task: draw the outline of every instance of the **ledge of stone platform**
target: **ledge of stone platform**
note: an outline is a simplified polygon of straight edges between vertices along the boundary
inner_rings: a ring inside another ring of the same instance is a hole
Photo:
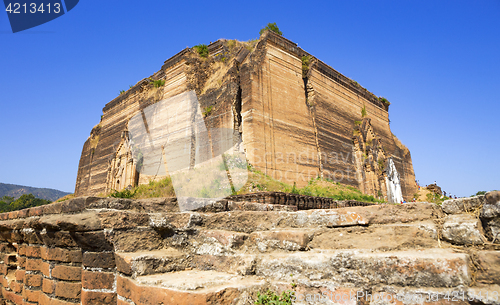
[[[70,214],[79,213],[88,209],[103,209],[126,210],[130,210],[138,212],[179,212],[179,209],[176,198],[159,198],[137,199],[107,198],[87,196],[75,198],[60,202],[57,202],[46,205],[16,211],[8,212],[0,214],[0,220],[8,220],[19,219],[36,216],[40,216],[54,214]]]

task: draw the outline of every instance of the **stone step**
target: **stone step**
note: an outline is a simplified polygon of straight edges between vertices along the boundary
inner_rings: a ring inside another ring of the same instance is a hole
[[[119,272],[136,277],[159,273],[192,270],[208,270],[232,273],[242,275],[255,275],[264,277],[269,280],[288,281],[292,274],[299,283],[308,285],[312,282],[346,284],[361,286],[389,285],[437,287],[452,287],[471,284],[471,273],[468,266],[469,262],[469,255],[462,253],[456,253],[449,249],[438,249],[434,248],[422,250],[374,252],[370,250],[321,250],[315,249],[310,251],[262,253],[258,254],[237,253],[222,255],[207,253],[195,255],[184,254],[172,249],[143,253],[117,253],[117,267]]]
[[[412,223],[329,228],[273,228],[246,233],[226,230],[193,230],[186,232],[171,234],[165,237],[165,245],[173,247],[178,247],[180,243],[184,252],[200,255],[204,254],[217,255],[231,255],[237,252],[252,253],[263,253],[275,251],[306,251],[312,248],[319,249],[348,249],[357,248],[364,249],[387,250],[414,248],[431,248],[438,247],[439,243],[437,239],[438,231],[436,224],[430,221]]]
[[[471,281],[471,273],[468,266],[469,262],[469,255],[462,253],[456,253],[448,249],[428,249],[420,250],[376,252],[357,250],[315,250],[307,252],[298,252],[289,254],[281,253],[276,253],[259,256],[253,268],[256,275],[277,280],[284,280],[289,279],[291,274],[299,276],[298,282],[309,283],[313,281],[321,282],[325,281],[342,284],[348,283],[353,285],[364,286],[386,285],[440,287],[455,287],[461,285],[468,285]]]
[[[152,251],[130,252],[125,253],[123,252],[115,252],[115,260],[118,271],[124,274],[133,276],[133,277],[152,274],[179,271],[190,267],[191,265],[189,258],[190,256],[172,248]]]
[[[156,230],[166,230],[181,231],[197,229],[214,230],[222,230],[249,233],[279,228],[331,228],[351,226],[364,226],[382,224],[406,223],[436,219],[440,212],[439,207],[434,204],[418,203],[414,204],[396,205],[384,204],[362,207],[355,207],[332,209],[319,209],[293,212],[283,211],[233,211],[214,213],[187,212],[181,213],[159,213],[149,214],[149,225]]]
[[[377,251],[398,250],[412,248],[432,248],[439,247],[438,236],[438,229],[436,225],[433,221],[422,221],[424,222],[405,223],[378,225],[374,225],[366,227],[360,227],[362,226],[330,229],[316,230],[313,239],[307,246],[314,249],[372,249]]]
[[[265,284],[264,280],[254,276],[241,276],[223,272],[211,271],[199,271],[192,270],[166,273],[144,276],[140,276],[133,279],[122,276],[118,276],[117,281],[118,304],[125,305],[133,304],[140,305],[177,304],[175,305],[212,304],[253,304],[252,300],[256,299],[256,291],[260,290]]]

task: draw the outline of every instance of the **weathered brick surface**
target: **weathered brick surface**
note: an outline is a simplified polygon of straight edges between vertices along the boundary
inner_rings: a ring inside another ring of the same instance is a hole
[[[117,253],[113,254],[115,255],[116,267],[118,271],[125,274],[130,275],[132,274],[132,270],[130,264],[130,258],[121,256]]]
[[[117,304],[117,294],[115,293],[104,292],[88,291],[83,291],[82,294],[81,298],[82,302],[82,305],[113,305]]]
[[[39,246],[27,246],[26,249],[26,256],[28,257],[32,257],[37,258],[41,257],[41,247]]]
[[[83,288],[88,289],[112,289],[115,281],[115,277],[114,273],[108,272],[97,272],[84,270],[82,274],[82,284]]]
[[[10,284],[12,290],[16,293],[21,293],[24,288],[24,284],[16,281],[14,282],[12,282],[11,285]]]
[[[80,298],[82,286],[80,282],[76,283],[61,281],[56,281],[55,284],[55,295],[59,297],[75,299]]]
[[[47,260],[65,262],[82,262],[82,254],[80,250],[70,250],[59,248],[52,248],[42,247],[41,251],[41,255],[42,259]]]
[[[4,263],[0,263],[0,275],[4,275],[7,274],[7,268],[8,268],[6,264]]]
[[[25,282],[24,282],[26,286],[40,287],[42,283],[42,276],[38,274],[26,274],[25,277]]]
[[[21,256],[19,257],[18,258],[18,266],[21,268],[25,268],[26,261],[26,257]]]
[[[77,281],[81,280],[81,277],[82,271],[81,267],[77,267],[62,265],[56,265],[52,270],[52,277],[57,279],[73,281]]]
[[[115,262],[114,253],[112,252],[85,252],[83,255],[83,264],[85,267],[98,268],[114,268],[115,266]]]
[[[1,289],[4,300],[10,301],[17,305],[22,305],[23,303],[23,299],[22,295],[17,294],[13,292],[9,291],[4,288]]]
[[[49,263],[47,262],[43,262],[40,264],[40,268],[39,268],[43,275],[47,277],[50,277],[50,271],[51,267]]]
[[[45,294],[41,293],[39,297],[39,305],[73,305],[80,304],[80,302],[77,303],[63,300],[55,298],[52,298],[48,296]]]
[[[117,305],[133,305],[132,303],[119,299],[117,300]]]
[[[28,271],[40,271],[41,263],[42,265],[42,261],[41,259],[37,259],[27,258],[26,261],[26,265],[25,270]]]
[[[31,290],[27,288],[24,288],[23,294],[23,298],[27,301],[32,302],[38,302],[40,290]]]
[[[26,255],[26,250],[27,246],[23,244],[20,244],[18,247],[18,254],[19,256],[23,256]]]
[[[45,293],[50,294],[54,293],[55,289],[55,282],[56,281],[45,278],[43,280],[42,287],[42,291]]]

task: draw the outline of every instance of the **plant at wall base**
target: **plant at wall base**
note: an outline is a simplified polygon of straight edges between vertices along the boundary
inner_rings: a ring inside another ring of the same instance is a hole
[[[356,125],[360,125],[363,123],[360,121],[354,121],[354,124]]]
[[[137,191],[137,189],[136,188],[133,192],[131,191],[132,190],[126,189],[122,191],[118,191],[114,190],[113,193],[110,194],[110,197],[117,198],[132,198],[135,194]]]
[[[204,117],[205,117],[209,116],[212,111],[213,107],[213,105],[210,106],[206,107],[205,107],[202,113]]]
[[[257,298],[258,296],[257,302],[256,300],[254,304],[259,305],[291,305],[294,298],[294,292],[293,292],[289,290],[285,291],[280,295],[276,294],[275,292],[268,289],[266,293],[262,294],[258,293]]]
[[[262,28],[259,32],[260,35],[266,31],[266,30],[271,31],[279,35],[283,35],[283,34],[279,29],[276,23],[268,23],[266,27]]]
[[[209,54],[208,47],[206,44],[200,44],[193,47],[193,48],[201,57],[206,58],[207,58]]]

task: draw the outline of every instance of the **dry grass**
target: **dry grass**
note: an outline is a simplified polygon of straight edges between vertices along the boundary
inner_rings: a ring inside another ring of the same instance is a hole
[[[217,89],[223,84],[225,76],[231,67],[232,66],[227,60],[225,63],[221,62],[214,62],[211,66],[211,72],[210,76],[205,83],[205,84],[202,90],[202,94],[204,94],[207,90],[212,89]]]
[[[75,195],[73,194],[69,194],[67,195],[62,197],[54,201],[55,202],[60,202],[75,198]]]
[[[132,190],[132,192],[135,192],[133,198],[138,199],[150,198],[163,197],[175,197],[175,192],[172,183],[171,178],[167,177],[159,181],[150,181],[149,184],[140,185]]]

